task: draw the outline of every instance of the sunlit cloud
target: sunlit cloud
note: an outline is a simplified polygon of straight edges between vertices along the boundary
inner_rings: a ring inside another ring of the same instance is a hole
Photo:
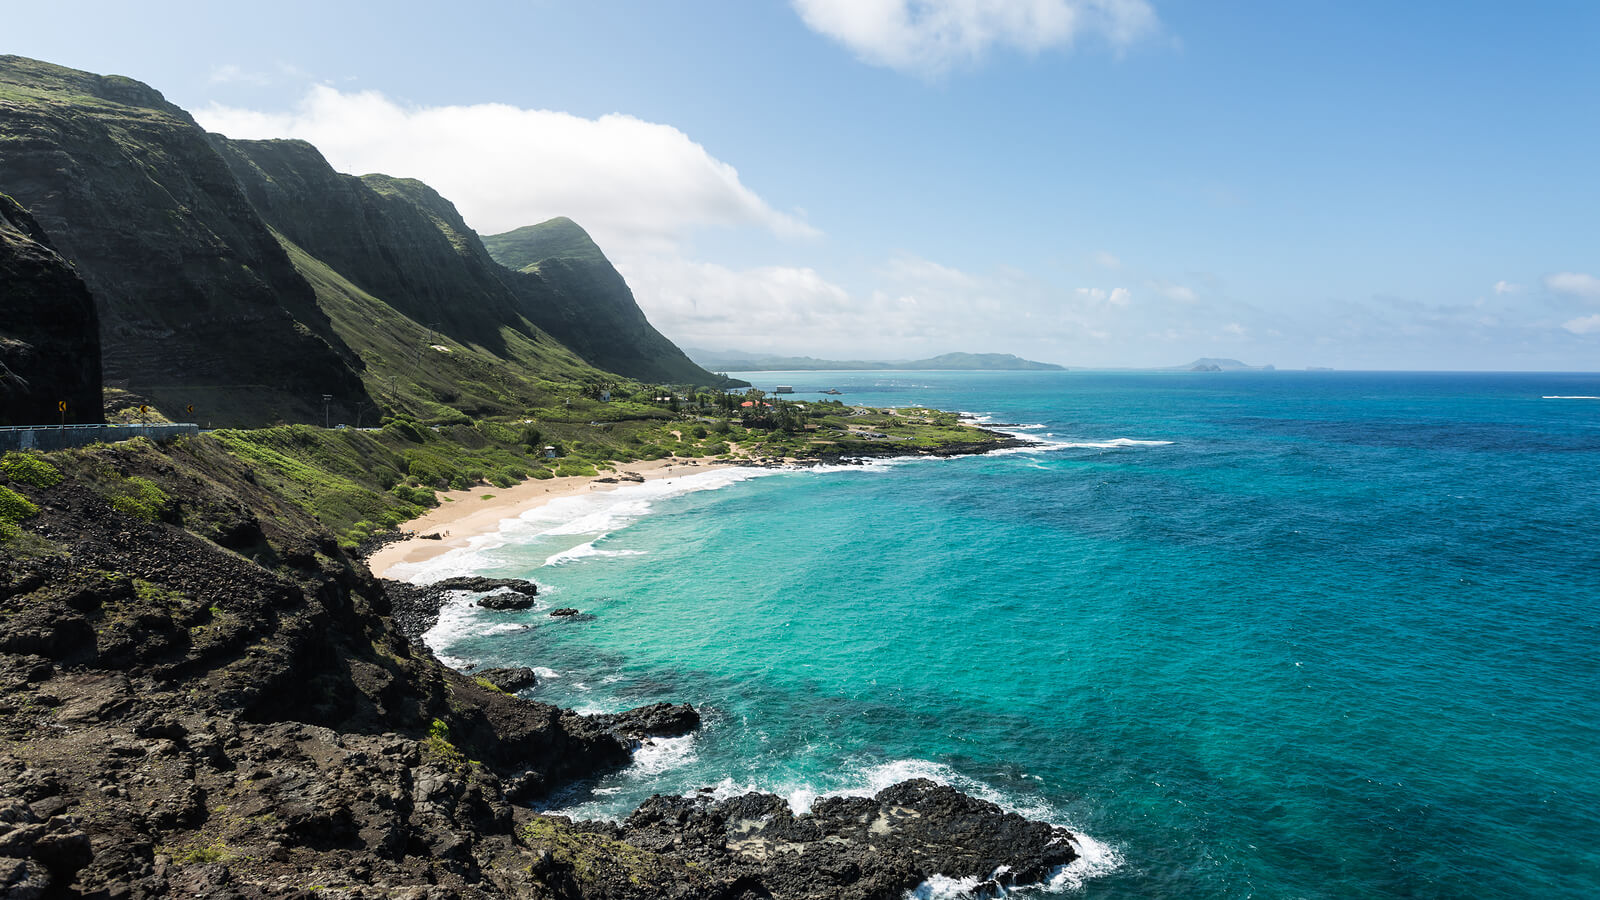
[[[1590,274],[1574,272],[1561,272],[1546,276],[1543,280],[1547,289],[1555,293],[1582,298],[1587,300],[1600,301],[1600,278]]]
[[[1574,334],[1584,335],[1595,333],[1600,333],[1600,314],[1573,319],[1564,323],[1561,327]]]
[[[956,66],[979,63],[993,48],[1007,48],[1033,54],[1054,48],[1070,47],[1081,35],[1097,35],[1120,49],[1154,32],[1158,26],[1157,15],[1146,0],[1011,0],[1005,3],[982,0],[793,0],[794,7],[809,28],[842,44],[866,63],[924,75],[938,75]]]
[[[315,86],[291,113],[265,113],[213,104],[195,114],[205,128],[236,138],[300,138],[315,144],[337,170],[357,174],[375,172],[423,180],[455,203],[467,222],[481,233],[496,233],[563,215],[578,221],[609,251],[623,254],[678,245],[695,228],[706,226],[753,227],[787,238],[816,236],[817,230],[796,216],[776,210],[740,180],[737,170],[675,127],[618,114],[591,119],[560,112],[493,104],[407,108],[374,91],[344,92],[328,86]]]

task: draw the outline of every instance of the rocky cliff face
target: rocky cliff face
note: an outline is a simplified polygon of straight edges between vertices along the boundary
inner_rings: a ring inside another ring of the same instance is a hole
[[[531,338],[537,330],[521,316],[516,299],[498,276],[498,269],[451,203],[420,182],[379,175],[360,177],[336,173],[313,146],[300,140],[242,141],[214,135],[212,139],[260,215],[271,227],[358,286],[411,319],[467,344],[476,344],[501,357],[507,353],[501,328],[511,328]]]
[[[44,231],[14,200],[0,193],[0,323],[0,425],[102,422],[100,343],[95,303],[83,281],[50,245]],[[57,404],[66,403],[65,414]]]
[[[696,364],[648,322],[625,281],[586,232],[572,220],[562,217],[482,239],[494,260],[517,273],[508,281],[522,299],[529,318],[596,366],[647,382],[732,386],[735,382],[717,377]]]
[[[229,171],[192,119],[153,89],[129,79],[99,76],[8,55],[0,58],[0,186],[26,206],[84,278],[99,305],[105,378],[128,381],[132,388],[177,412],[192,404],[197,418],[221,423],[311,417],[325,392],[350,401],[365,397],[353,354],[338,341],[308,286],[251,207]]]

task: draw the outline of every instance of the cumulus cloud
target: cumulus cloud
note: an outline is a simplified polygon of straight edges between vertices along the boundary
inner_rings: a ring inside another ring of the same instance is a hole
[[[1501,280],[1496,282],[1493,288],[1495,294],[1500,295],[1516,294],[1521,293],[1526,289],[1522,285],[1504,280]]]
[[[1121,48],[1156,30],[1158,17],[1145,0],[904,0],[792,0],[795,9],[809,28],[846,46],[866,63],[933,76],[958,65],[978,63],[993,47],[1009,47],[1029,53],[1069,46],[1082,34],[1097,34]]]
[[[1543,280],[1546,288],[1552,292],[1594,301],[1600,301],[1600,278],[1590,274],[1574,272],[1561,272],[1546,276]]]
[[[1595,333],[1600,333],[1600,314],[1573,319],[1563,324],[1563,328],[1572,333],[1581,335]]]
[[[610,252],[630,253],[675,246],[696,226],[758,227],[784,237],[814,236],[818,232],[798,217],[778,211],[741,182],[738,172],[675,127],[616,113],[592,119],[555,111],[520,108],[502,104],[426,107],[403,107],[377,91],[347,92],[317,85],[291,113],[271,114],[213,104],[195,114],[202,126],[235,138],[302,138],[317,146],[337,170],[359,174],[374,172],[423,180],[455,203],[468,223],[481,233],[496,233],[566,214],[580,223]]]

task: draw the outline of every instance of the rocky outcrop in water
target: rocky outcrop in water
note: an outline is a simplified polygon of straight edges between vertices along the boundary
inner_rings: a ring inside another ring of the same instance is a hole
[[[43,424],[96,424],[104,421],[101,402],[101,373],[98,322],[93,298],[75,271],[55,252],[42,228],[12,198],[0,193],[0,328],[0,425]]]

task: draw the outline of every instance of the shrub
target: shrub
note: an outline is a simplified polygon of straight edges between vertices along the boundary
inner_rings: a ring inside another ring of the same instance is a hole
[[[36,454],[19,452],[8,452],[0,461],[0,469],[9,480],[42,488],[53,487],[63,479],[61,473],[52,465]]]
[[[122,514],[148,522],[154,522],[159,519],[168,502],[168,497],[159,487],[144,478],[135,476],[127,479],[120,487],[120,493],[112,498],[111,503],[112,508]]]
[[[4,486],[0,486],[0,541],[11,539],[21,533],[17,525],[23,520],[37,514],[38,507],[21,495]]]

